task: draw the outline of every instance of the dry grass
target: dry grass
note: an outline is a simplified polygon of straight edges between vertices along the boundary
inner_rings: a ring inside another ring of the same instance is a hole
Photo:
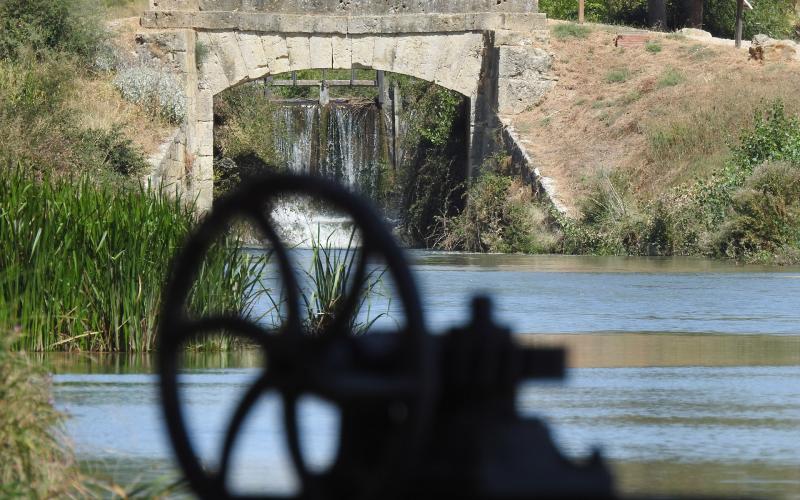
[[[9,352],[10,346],[17,334],[0,331],[0,425],[0,498],[40,498],[75,497],[80,491],[80,477],[71,451],[63,433],[63,415],[55,410],[51,403],[51,384],[47,373],[24,354]]]
[[[109,19],[115,19],[139,16],[148,8],[148,0],[105,0],[107,5],[106,18]]]
[[[562,200],[568,206],[575,207],[598,172],[621,169],[631,176],[639,196],[647,198],[673,186],[706,174],[722,164],[728,153],[728,144],[737,140],[741,129],[750,125],[755,111],[763,102],[776,98],[783,98],[790,113],[800,111],[800,64],[780,62],[762,64],[748,59],[747,52],[719,45],[706,44],[676,36],[653,34],[661,48],[659,52],[648,51],[645,46],[622,48],[613,46],[614,30],[593,29],[585,39],[552,37],[550,50],[555,54],[554,71],[560,80],[542,104],[513,119],[514,123],[544,175],[554,178]],[[609,82],[608,74],[622,67],[630,69],[627,77]]]
[[[153,119],[144,109],[137,105],[124,100],[113,84],[110,76],[102,76],[95,78],[82,78],[75,82],[75,93],[71,97],[67,105],[76,111],[76,115],[79,119],[79,125],[86,128],[109,130],[115,127],[121,127],[127,136],[148,155],[155,153],[162,142],[171,135],[174,127],[170,124]]]

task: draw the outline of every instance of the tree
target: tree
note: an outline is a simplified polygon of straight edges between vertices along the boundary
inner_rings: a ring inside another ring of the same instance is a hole
[[[652,27],[658,29],[666,29],[667,27],[666,0],[648,0],[648,24]]]
[[[695,28],[702,28],[703,24],[703,10],[704,0],[682,0],[682,13],[681,17],[685,25],[685,26]]]

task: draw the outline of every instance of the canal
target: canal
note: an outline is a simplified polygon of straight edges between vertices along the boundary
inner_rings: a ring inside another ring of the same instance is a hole
[[[598,446],[612,462],[622,494],[650,493],[800,498],[800,307],[800,269],[748,266],[698,259],[672,259],[449,254],[415,251],[409,253],[421,291],[429,328],[438,332],[465,321],[470,297],[479,292],[494,296],[496,320],[512,327],[524,343],[570,347],[569,377],[562,383],[527,383],[519,393],[518,406],[522,414],[545,418],[564,452],[579,459]],[[52,355],[46,359],[54,372],[56,405],[70,415],[66,428],[84,465],[124,483],[167,478],[175,474],[159,411],[153,360],[147,356]],[[257,375],[258,353],[248,351],[218,354],[188,353],[182,381],[190,423],[203,457],[215,457],[232,404]],[[241,491],[291,492],[296,483],[281,435],[279,399],[265,396],[233,461],[234,482]],[[335,455],[338,414],[324,403],[309,397],[300,408],[305,451],[314,465],[324,467]],[[397,300],[386,304],[391,318],[402,314]]]

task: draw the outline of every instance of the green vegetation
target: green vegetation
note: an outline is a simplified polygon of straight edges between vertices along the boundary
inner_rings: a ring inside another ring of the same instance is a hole
[[[800,263],[800,117],[787,115],[783,103],[776,101],[759,111],[754,118],[752,128],[743,134],[722,168],[650,200],[641,200],[633,190],[631,179],[617,172],[603,173],[595,182],[581,210],[581,217],[578,221],[557,217],[564,234],[560,249],[567,253],[626,254],[641,255],[704,255],[748,261],[786,263]],[[657,135],[651,147],[665,151],[695,147],[684,143],[684,139],[693,136],[688,128],[670,135]]]
[[[150,193],[145,188],[119,189],[95,185],[85,177],[73,180],[46,178],[38,182],[15,168],[0,176],[0,310],[10,312],[0,328],[19,328],[23,333],[16,346],[28,350],[150,351],[154,348],[162,288],[172,256],[194,223],[193,211],[180,200],[161,193]],[[189,307],[198,314],[219,310],[247,313],[259,294],[252,291],[264,259],[251,258],[236,239],[228,238],[212,249],[199,276]],[[231,347],[229,339],[221,338],[213,345],[197,346],[210,349]]]
[[[798,22],[794,0],[771,0],[753,3],[754,9],[744,11],[744,36],[747,40],[760,32],[775,38],[789,38],[798,36],[796,29]],[[643,27],[648,25],[647,12],[648,0],[587,0],[585,4],[585,16],[588,21],[616,25],[622,25]],[[729,0],[705,0],[703,14],[703,28],[720,37],[734,38],[736,2]],[[546,13],[551,19],[578,20],[578,2],[574,0],[540,0],[539,5],[540,11]],[[682,0],[667,0],[667,29],[682,28],[686,15],[682,12],[685,4]]]
[[[371,315],[371,300],[380,293],[380,288],[385,269],[374,268],[367,271],[361,283],[353,283],[360,251],[353,245],[356,234],[352,232],[347,248],[334,248],[329,241],[321,242],[318,236],[312,243],[312,255],[310,270],[305,271],[308,286],[304,288],[302,295],[307,314],[305,323],[306,331],[313,335],[318,335],[326,330],[340,313],[350,293],[358,293],[358,298],[353,315],[346,327],[356,335],[366,333],[376,321],[387,314],[387,312]]]
[[[685,78],[683,74],[673,68],[667,68],[664,72],[659,79],[657,84],[658,88],[663,88],[668,87],[675,86],[683,82]]]
[[[613,69],[608,72],[605,77],[605,81],[608,83],[621,83],[627,81],[630,77],[630,72],[628,68],[625,67]]]
[[[553,251],[555,240],[551,232],[547,230],[547,212],[532,200],[531,190],[509,176],[487,171],[473,182],[467,193],[468,200],[464,210],[455,216],[441,219],[439,227],[439,247],[444,249],[477,252],[521,253],[547,253]]]
[[[396,211],[401,217],[401,235],[407,244],[434,247],[438,245],[439,233],[436,229],[442,219],[456,215],[463,208],[467,162],[464,131],[467,127],[468,103],[461,95],[428,82],[393,74],[392,80],[398,82],[403,100],[403,120],[410,125],[401,146],[405,153],[397,173],[395,183],[400,199],[396,201]]]
[[[663,49],[661,44],[657,41],[655,40],[650,40],[645,43],[645,49],[646,51],[654,54],[656,53],[660,53]]]
[[[743,187],[734,192],[731,202],[730,212],[715,239],[713,250],[716,255],[733,258],[740,260],[762,262],[795,263],[800,262],[800,165],[782,162],[764,164],[756,168]]]
[[[91,4],[80,0],[6,0],[0,4],[0,59],[17,59],[27,52],[32,51],[36,54],[51,52],[65,53],[76,56],[86,64],[91,64],[104,40],[105,32]]]
[[[227,192],[249,177],[277,168],[279,164],[275,149],[275,135],[284,132],[278,130],[275,124],[275,107],[264,95],[263,88],[245,85],[232,88],[223,93],[215,102],[215,191],[219,194]]]
[[[552,28],[552,35],[559,39],[576,38],[587,38],[591,30],[589,27],[575,24],[558,24]]]
[[[799,20],[795,12],[795,0],[771,0],[753,3],[753,11],[746,9],[744,13],[743,34],[744,39],[750,39],[757,34],[765,34],[778,39],[797,37],[798,33],[794,29]],[[735,25],[736,3],[723,0],[705,0],[706,5],[704,19],[704,29],[708,30],[718,36],[733,38]]]
[[[0,143],[0,163],[25,162],[40,172],[57,172],[63,174],[81,172],[99,178],[116,178],[141,174],[147,166],[143,154],[125,135],[119,123],[105,128],[90,128],[81,126],[79,112],[71,103],[76,95],[76,79],[91,76],[96,56],[107,46],[106,34],[97,16],[85,14],[86,4],[77,0],[8,0],[0,4],[0,135],[4,138]]]
[[[77,497],[80,492],[80,477],[71,452],[65,443],[62,426],[64,416],[53,408],[51,401],[50,380],[45,371],[24,354],[9,351],[16,336],[6,330],[0,330],[0,432],[1,451],[0,456],[0,496],[4,498],[52,498],[70,495]]]

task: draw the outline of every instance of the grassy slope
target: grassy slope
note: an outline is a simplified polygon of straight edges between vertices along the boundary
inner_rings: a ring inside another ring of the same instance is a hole
[[[550,50],[555,55],[554,70],[560,80],[543,103],[515,118],[514,123],[543,174],[555,179],[560,198],[576,213],[592,181],[603,171],[621,170],[631,181],[642,199],[652,198],[674,186],[708,174],[721,166],[729,152],[728,144],[738,141],[740,128],[751,126],[754,112],[762,102],[783,97],[789,112],[800,112],[800,64],[793,62],[768,62],[763,64],[749,60],[746,51],[671,35],[652,33],[661,50],[642,47],[616,48],[613,41],[620,28],[594,25],[585,37],[560,37],[553,33]],[[551,22],[551,31],[562,22]]]
[[[94,78],[79,80],[76,85],[77,90],[71,102],[74,108],[80,112],[81,125],[108,130],[116,125],[121,127],[127,136],[148,155],[156,153],[159,147],[173,132],[174,127],[160,120],[155,120],[142,108],[123,99],[120,93],[113,84],[113,75],[98,75]],[[114,42],[120,51],[133,52],[135,34],[139,27],[139,18],[135,17],[147,9],[147,0],[104,0],[109,4],[107,18],[109,19],[108,28],[113,34]]]

